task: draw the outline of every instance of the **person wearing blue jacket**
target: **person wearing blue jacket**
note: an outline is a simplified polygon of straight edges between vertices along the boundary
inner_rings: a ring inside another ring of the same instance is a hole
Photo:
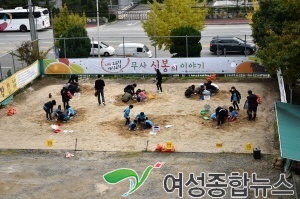
[[[69,105],[66,106],[67,112],[69,117],[71,117],[75,116],[76,113],[75,112]]]
[[[143,112],[142,112],[138,114],[137,113],[136,118],[138,122],[139,125],[140,123],[145,121],[146,119],[146,114]]]
[[[129,124],[130,122],[130,111],[133,107],[133,105],[129,105],[129,107],[127,107],[124,111],[124,118],[126,119],[125,126]]]
[[[229,112],[228,121],[231,122],[235,121],[237,118],[237,112],[235,111],[233,106],[230,106],[229,108]]]
[[[133,120],[135,121],[130,122],[128,126],[130,131],[135,131],[137,128],[137,120]]]
[[[148,119],[148,117],[146,117],[146,120],[144,122],[144,129],[151,129],[153,125],[153,122]]]
[[[63,112],[61,110],[58,114],[58,116],[57,121],[66,122],[70,119],[70,116],[69,116]]]

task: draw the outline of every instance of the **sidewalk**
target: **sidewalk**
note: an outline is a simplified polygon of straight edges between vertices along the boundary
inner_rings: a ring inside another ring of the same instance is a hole
[[[232,25],[245,24],[249,24],[249,20],[245,18],[229,18],[227,19],[206,19],[205,22],[206,25]],[[86,23],[86,28],[96,27],[98,25],[95,23],[88,23],[87,25]],[[102,25],[104,24],[100,24],[100,26]]]
[[[227,25],[244,24],[249,24],[249,20],[245,18],[228,18],[226,19],[206,19],[205,22],[206,25]]]

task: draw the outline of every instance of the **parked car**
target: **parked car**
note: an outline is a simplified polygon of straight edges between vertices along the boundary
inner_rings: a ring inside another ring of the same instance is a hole
[[[100,49],[100,55],[103,56],[110,56],[115,54],[115,48],[104,43],[105,42],[100,42],[99,47],[99,49],[98,48],[98,41],[92,41],[91,44],[91,48],[90,55],[98,55],[98,51]]]
[[[140,43],[122,43],[118,45],[117,56],[135,57],[140,57],[151,58],[152,56],[152,51],[148,49],[149,48],[145,45]]]
[[[237,37],[227,37],[220,36],[216,37],[213,37],[210,43],[210,51],[217,54],[217,55],[221,55],[225,53],[223,52],[239,52],[246,55],[252,54],[256,52],[256,45],[250,42],[246,42],[246,41],[241,39]]]

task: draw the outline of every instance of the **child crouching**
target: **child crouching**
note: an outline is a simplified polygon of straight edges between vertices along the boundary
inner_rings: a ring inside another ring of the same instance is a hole
[[[134,122],[130,122],[128,126],[129,126],[129,130],[131,131],[135,131],[137,128],[137,120],[132,121]]]
[[[229,112],[228,121],[231,122],[235,121],[237,118],[237,113],[231,105],[229,108]]]

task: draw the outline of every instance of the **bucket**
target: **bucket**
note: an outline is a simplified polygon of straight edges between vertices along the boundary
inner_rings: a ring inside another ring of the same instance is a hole
[[[253,151],[253,155],[254,159],[261,159],[261,150],[257,148],[254,148]]]

